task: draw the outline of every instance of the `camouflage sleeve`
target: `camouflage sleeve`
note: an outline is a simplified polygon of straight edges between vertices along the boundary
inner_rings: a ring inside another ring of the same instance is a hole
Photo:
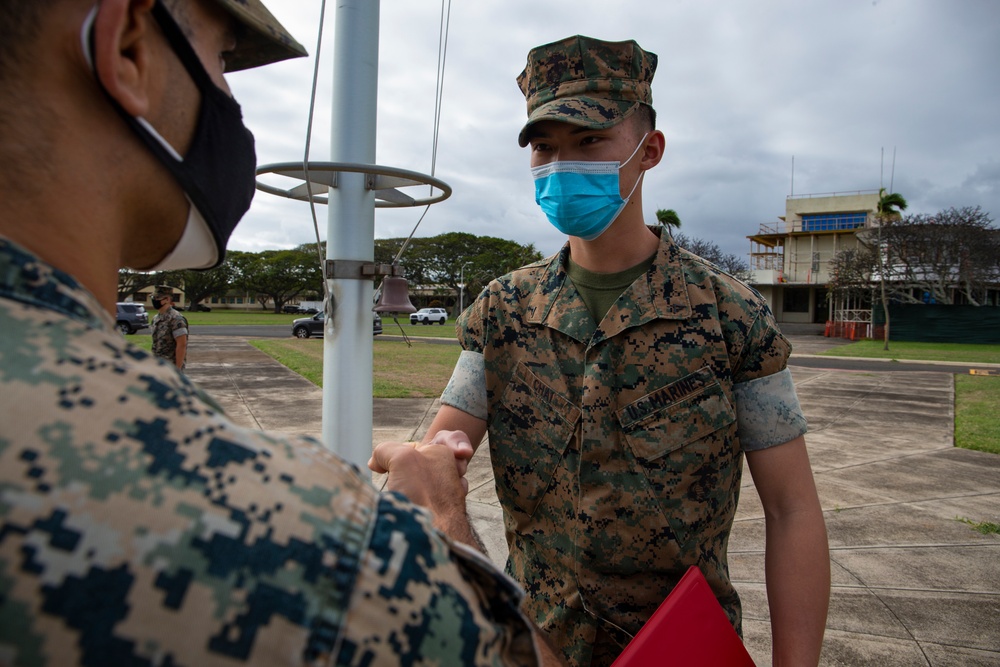
[[[504,575],[433,530],[428,515],[397,497],[381,496],[357,470],[306,437],[272,435],[234,425],[190,380],[125,341],[112,330],[104,331],[33,308],[0,304],[0,330],[11,333],[0,342],[0,364],[5,374],[0,403],[0,664],[50,665],[369,664],[534,664],[531,628],[518,612],[519,592]]]
[[[750,325],[741,336],[742,340],[735,347],[737,354],[732,366],[732,380],[737,384],[774,374],[784,369],[791,351],[791,345],[779,330],[767,305],[762,301],[747,304],[752,318]]]
[[[380,501],[379,516],[355,584],[336,665],[397,665],[418,664],[453,665],[536,665],[532,627],[518,608],[522,595],[514,583],[476,552],[454,543],[432,528],[429,514],[416,510],[400,496],[386,493]]]
[[[456,322],[457,337],[464,350],[481,353],[484,349],[488,315],[490,308],[491,291],[493,283],[484,289],[470,307],[461,314]]]

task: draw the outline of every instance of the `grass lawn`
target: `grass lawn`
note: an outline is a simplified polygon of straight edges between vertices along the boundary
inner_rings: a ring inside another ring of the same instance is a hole
[[[1000,345],[912,342],[890,341],[889,351],[883,350],[884,341],[864,340],[846,345],[839,346],[821,353],[830,356],[844,356],[866,358],[879,358],[909,360],[924,360],[969,363],[1000,363]]]
[[[458,345],[439,345],[416,342],[411,348],[400,342],[375,340],[373,360],[373,396],[377,398],[403,398],[426,397],[436,398],[442,392],[448,381],[461,350]],[[251,344],[317,385],[322,387],[322,371],[323,345],[321,339],[290,339],[275,339],[251,340]]]
[[[401,335],[400,328],[408,337],[431,337],[455,339],[455,321],[451,318],[442,325],[436,324],[427,325],[419,324],[413,325],[409,324],[408,315],[399,316],[399,325],[393,321],[392,316],[382,315],[383,331],[384,335]]]
[[[960,447],[1000,454],[1000,380],[1000,376],[955,375],[955,444]]]
[[[275,314],[273,310],[265,311],[258,308],[257,310],[243,311],[223,311],[201,312],[183,311],[184,316],[193,327],[198,325],[207,326],[218,325],[227,326],[283,324],[290,325],[294,319],[309,316],[304,314]],[[149,311],[150,322],[155,315],[155,311]]]

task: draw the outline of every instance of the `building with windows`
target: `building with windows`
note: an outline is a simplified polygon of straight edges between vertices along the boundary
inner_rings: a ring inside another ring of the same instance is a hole
[[[874,225],[879,201],[879,190],[853,192],[794,195],[787,197],[785,215],[774,222],[762,223],[757,233],[748,237],[751,243],[750,264],[752,275],[750,282],[768,301],[779,323],[823,323],[834,319],[834,305],[827,300],[831,261],[839,251],[858,246],[857,231]]]

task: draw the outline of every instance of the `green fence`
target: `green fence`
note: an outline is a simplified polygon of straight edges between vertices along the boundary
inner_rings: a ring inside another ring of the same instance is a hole
[[[942,342],[988,344],[1000,344],[1000,307],[958,305],[929,305],[909,304],[905,305],[890,305],[890,336],[892,340],[923,342]],[[883,308],[876,306],[873,311],[874,323],[879,333],[884,323]]]

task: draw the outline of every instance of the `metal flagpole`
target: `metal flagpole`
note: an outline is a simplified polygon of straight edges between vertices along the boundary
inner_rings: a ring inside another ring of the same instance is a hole
[[[371,454],[373,391],[372,364],[373,348],[373,281],[327,277],[330,293],[324,337],[323,405],[322,416],[323,439],[327,446],[364,471]],[[340,0],[337,5],[335,33],[331,159],[336,162],[375,165],[379,30],[379,0]],[[374,216],[375,196],[368,183],[371,176],[364,173],[339,173],[336,186],[329,189],[326,260],[370,262],[374,261]]]
[[[322,425],[323,444],[364,471],[371,454],[373,415],[373,278],[403,275],[399,264],[374,264],[374,208],[424,207],[447,199],[453,191],[449,185],[431,175],[375,164],[379,30],[379,0],[338,0],[335,31],[331,146],[332,162],[299,161],[259,165],[257,189],[287,198],[329,205],[324,277],[329,297],[325,309]],[[412,197],[402,191],[406,188],[431,186],[425,197]],[[289,188],[260,180],[266,175],[297,183]],[[320,194],[316,189],[327,187],[327,195]]]

